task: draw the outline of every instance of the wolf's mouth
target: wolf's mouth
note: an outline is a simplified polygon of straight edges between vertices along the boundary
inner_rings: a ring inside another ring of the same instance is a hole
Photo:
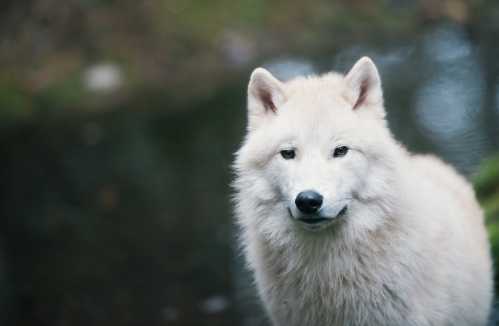
[[[335,217],[329,217],[311,216],[307,216],[296,218],[296,220],[307,225],[324,225],[337,220],[345,214],[347,210],[347,205],[345,205],[339,212]],[[291,212],[292,211],[288,209],[290,216],[293,217]]]
[[[323,222],[329,221],[331,219],[325,218],[300,218],[299,221],[308,224],[319,224]]]
[[[334,218],[338,218],[342,216],[346,213],[347,209],[347,205],[345,205],[340,211],[336,217]]]

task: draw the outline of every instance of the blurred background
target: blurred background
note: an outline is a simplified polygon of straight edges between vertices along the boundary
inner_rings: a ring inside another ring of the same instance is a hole
[[[262,65],[284,80],[303,74],[326,72],[333,69],[344,73],[360,56],[370,55],[381,70],[390,125],[396,136],[413,151],[437,153],[473,181],[486,212],[494,254],[499,255],[499,130],[499,2],[492,0],[340,0],[336,1],[188,0],[24,0],[1,0],[0,13],[0,325],[117,325],[268,325],[237,247],[230,203],[231,162],[244,134],[246,87],[251,69]]]

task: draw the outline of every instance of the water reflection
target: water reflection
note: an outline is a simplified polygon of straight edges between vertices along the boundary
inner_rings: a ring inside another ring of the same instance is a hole
[[[479,117],[483,105],[482,100],[484,93],[484,77],[475,51],[469,39],[465,37],[464,31],[454,26],[442,26],[431,32],[423,40],[423,52],[426,62],[432,69],[431,76],[416,93],[415,104],[415,110],[417,121],[420,127],[441,154],[448,160],[458,166],[461,170],[469,172],[478,164],[486,149],[486,139],[483,126],[481,126]],[[467,148],[466,155],[463,155],[463,148]]]

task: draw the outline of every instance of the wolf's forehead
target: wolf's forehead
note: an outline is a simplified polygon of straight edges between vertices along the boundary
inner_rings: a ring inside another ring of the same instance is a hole
[[[324,103],[317,103],[313,101],[299,103],[299,102],[290,103],[290,106],[282,109],[280,116],[277,120],[279,125],[277,128],[284,138],[301,139],[315,139],[318,143],[322,140],[327,141],[332,138],[336,138],[340,134],[347,132],[351,127],[356,125],[356,121],[355,116],[349,108],[350,107],[331,102],[329,106]]]
[[[303,77],[298,77],[289,81],[284,84],[286,92],[291,96],[303,94],[318,93],[332,93],[340,92],[344,89],[345,85],[344,80],[344,76],[338,73],[332,72],[322,75],[314,75]]]
[[[329,106],[330,107],[340,105],[345,103],[344,93],[345,87],[344,79],[342,75],[335,73],[330,73],[320,76],[299,77],[290,81],[285,84],[285,91],[288,98],[289,106],[301,108],[313,107],[318,108],[325,106]]]
[[[287,101],[278,113],[279,117],[278,122],[280,125],[279,130],[286,135],[290,134],[294,138],[329,138],[348,125],[343,121],[352,119],[352,110],[343,95],[345,90],[344,77],[336,73],[329,73],[321,76],[300,77],[290,81],[285,84],[285,89]]]

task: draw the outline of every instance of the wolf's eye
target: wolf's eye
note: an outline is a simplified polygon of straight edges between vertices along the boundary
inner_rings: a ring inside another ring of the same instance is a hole
[[[295,158],[295,150],[291,149],[287,149],[285,150],[281,150],[280,153],[283,158],[287,160]]]
[[[349,149],[348,147],[344,146],[340,146],[336,148],[335,148],[333,156],[336,157],[341,157],[346,155]]]

